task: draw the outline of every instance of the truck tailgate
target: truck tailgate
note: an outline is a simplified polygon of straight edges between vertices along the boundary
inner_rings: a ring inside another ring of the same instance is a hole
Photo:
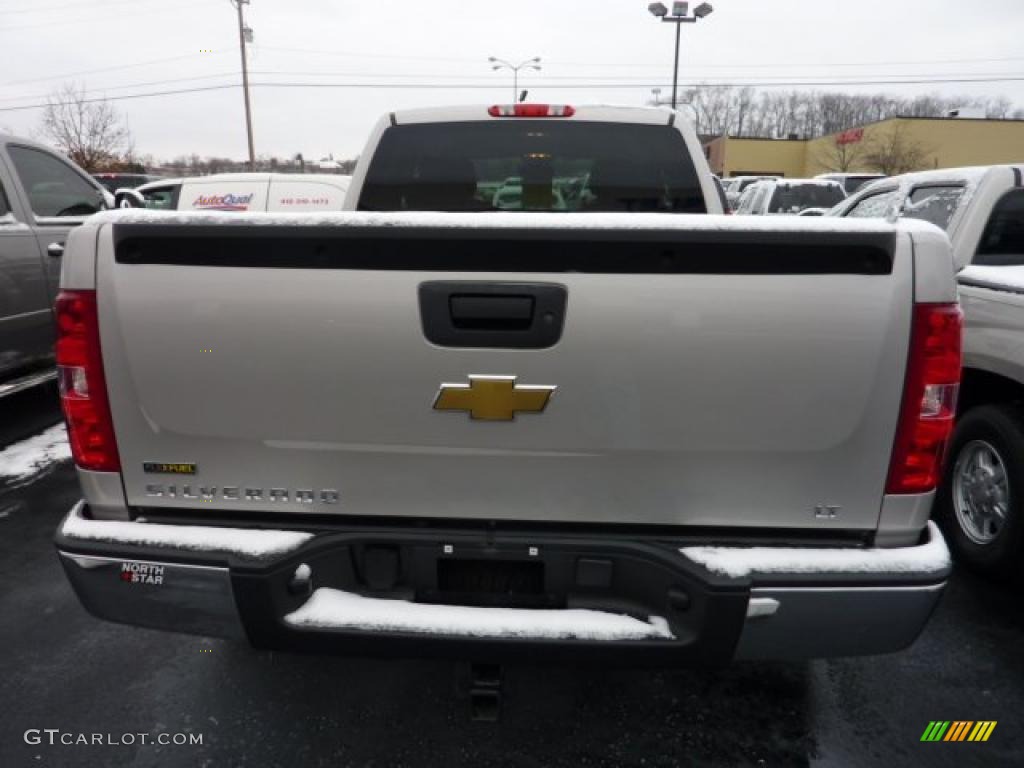
[[[103,354],[128,504],[145,508],[373,516],[600,523],[870,529],[877,524],[900,402],[913,305],[911,236],[890,224],[871,222],[735,222],[725,217],[653,215],[337,215],[312,224],[280,217],[200,217],[186,225],[145,214],[103,226],[96,270]],[[490,290],[535,298],[534,286],[564,287],[564,314],[530,301],[523,323],[548,323],[549,339],[526,347],[506,343],[522,328],[513,302],[492,318],[487,300],[480,321],[492,331],[484,344],[465,346],[427,340],[431,315],[423,306],[424,283],[442,283],[441,314]],[[434,408],[444,383],[458,404],[483,404],[469,387],[471,376],[514,377],[516,385],[554,392],[541,413],[504,383],[501,408],[527,407],[515,416]]]

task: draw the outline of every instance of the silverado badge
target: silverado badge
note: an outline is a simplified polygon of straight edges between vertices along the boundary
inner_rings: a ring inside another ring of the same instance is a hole
[[[468,412],[472,420],[511,421],[517,412],[538,413],[543,412],[556,386],[516,384],[516,376],[499,376],[469,375],[470,384],[456,383],[443,383],[432,406],[436,410]]]

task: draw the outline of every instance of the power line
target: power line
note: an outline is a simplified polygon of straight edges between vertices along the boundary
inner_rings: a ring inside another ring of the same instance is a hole
[[[978,73],[967,78],[929,78],[917,80],[892,79],[900,76],[873,75],[863,76],[870,79],[814,79],[796,82],[785,77],[785,82],[772,82],[780,78],[773,76],[756,77],[756,82],[736,82],[723,80],[714,82],[700,81],[695,87],[709,86],[732,87],[770,87],[778,85],[822,85],[835,86],[850,85],[967,82],[999,82],[1023,79],[1015,73]],[[656,87],[662,84],[640,76],[602,76],[597,84],[593,76],[571,75],[545,75],[543,82],[533,84],[533,88],[576,87],[599,88],[633,88]],[[421,78],[428,77],[434,80],[462,80],[471,76],[452,74],[342,72],[274,70],[253,70],[249,74],[262,76],[369,77],[380,79]],[[83,93],[105,93],[109,91],[216,79],[235,76],[237,72],[220,73],[83,89]],[[261,82],[261,86],[287,85],[291,87],[369,87],[373,85],[392,88],[404,85],[376,81],[370,84],[326,83],[290,83]],[[433,83],[431,87],[489,87],[485,83],[457,83]],[[0,98],[0,102],[47,99],[46,94]],[[426,87],[426,84],[409,84],[409,87]],[[554,85],[548,81],[558,81]],[[116,96],[108,99],[116,100]]]
[[[804,63],[782,64],[753,63],[747,64],[701,64],[702,68],[713,69],[804,69],[809,68],[891,66],[929,66],[946,64],[989,63],[1024,61],[1024,57],[997,57],[991,58],[936,59],[932,60],[870,61],[811,64]],[[256,46],[257,50],[345,57],[405,60],[422,60],[460,62],[478,62],[482,57],[447,57],[373,53],[348,51],[332,51],[290,47]],[[549,65],[624,68],[638,69],[642,68],[661,69],[664,65],[660,63],[641,64],[631,63],[563,61],[551,58],[545,59]]]
[[[108,15],[94,13],[85,17],[55,21],[49,21],[4,27],[5,32],[12,31],[73,24],[78,25],[101,22],[109,23],[112,18]],[[122,18],[164,16],[174,14],[178,14],[181,10],[209,6],[204,2],[195,2],[188,4],[179,4],[169,9],[145,11],[138,13],[118,13],[116,17],[119,22]]]
[[[144,61],[80,71],[53,76],[41,77],[5,82],[4,86],[9,86],[73,78],[83,75],[127,69],[136,69],[144,66],[192,59],[201,54],[191,54]],[[204,55],[222,55],[228,52],[216,50]]]
[[[412,56],[407,55],[343,51],[332,51],[298,48],[255,45],[254,48],[258,51],[268,51],[333,56],[378,59],[435,61],[443,61],[461,63],[472,62],[479,63],[485,60],[486,56],[468,57]]]
[[[770,87],[848,85],[901,85],[920,84],[1016,82],[1024,81],[1024,76],[940,79],[869,80],[857,81],[811,81],[728,83],[698,82],[690,83],[680,83],[680,88],[713,87]],[[315,88],[405,90],[496,90],[499,86],[492,82],[446,84],[442,83],[391,83],[369,82],[327,83],[297,82],[252,82],[250,87],[277,88]],[[579,89],[594,90],[637,89],[669,86],[661,80],[644,83],[580,83],[547,85],[540,83],[531,85],[532,90],[566,90]],[[82,99],[81,103],[130,100],[144,98],[224,90],[241,87],[236,83],[105,97]],[[0,108],[0,113],[45,108],[47,103]],[[53,102],[58,105],[68,102]]]
[[[30,8],[12,9],[0,9],[0,15],[28,14],[45,13],[58,10],[75,9],[92,12],[96,10],[114,6],[125,5],[136,5],[141,2],[161,2],[164,0],[117,0],[107,3],[93,2],[71,3],[52,6],[39,6]]]
[[[81,89],[81,93],[106,93],[107,91],[146,87],[157,85],[166,85],[176,83],[192,82],[206,80],[211,80],[226,77],[234,77],[238,72],[223,72],[223,73],[181,78],[176,78],[102,87]],[[0,102],[46,99],[48,95],[35,95],[31,96],[7,97],[0,100]]]
[[[922,66],[953,65],[979,63],[1000,63],[1024,61],[1024,57],[999,57],[991,58],[940,59],[928,60],[876,61],[778,64],[763,63],[729,64],[701,64],[701,69],[745,69],[749,68],[766,69],[796,69],[844,67],[903,66]],[[649,68],[657,69],[663,67],[663,64],[650,64],[638,65],[633,63],[585,62],[573,62],[548,59],[549,64],[567,66]]]
[[[155,59],[83,70],[56,75],[30,78],[3,82],[5,86],[11,86],[70,79],[86,75],[130,69],[197,58],[200,54],[196,53]],[[422,76],[422,73],[412,74],[356,72],[281,71],[264,70],[253,74],[270,75],[324,76],[344,76],[409,77]],[[896,64],[944,64],[1024,61],[1024,57],[986,59],[967,59],[926,62],[881,62],[861,63],[849,66],[860,66]],[[609,80],[649,79],[652,75],[560,75],[546,74],[544,79],[575,79],[588,80],[596,77]],[[335,52],[322,52],[348,56],[374,56],[410,60],[415,59],[453,61],[478,61],[475,59],[460,59],[429,57],[391,57],[385,54],[370,54]],[[636,65],[602,64],[598,65],[575,62],[551,62],[555,64],[581,66],[617,67],[622,66],[636,69]],[[720,65],[702,64],[700,69],[741,68],[746,65]],[[258,50],[284,50],[297,52],[318,53],[301,49],[285,49],[254,46]],[[214,50],[202,56],[215,56],[228,54],[232,51]],[[122,86],[112,86],[107,89],[148,85],[147,82]],[[463,77],[466,75],[430,75],[436,78]],[[759,79],[777,77],[788,78],[792,76],[755,75]],[[856,75],[860,77],[872,79],[884,77],[871,75]],[[661,65],[651,65],[652,69],[662,70]],[[993,76],[989,74],[977,73],[973,76]],[[198,78],[182,78],[177,81],[184,81]],[[848,66],[843,64],[832,64],[826,66]],[[749,67],[769,66],[753,64]],[[779,65],[797,67],[803,65]],[[87,89],[93,91],[103,89]]]

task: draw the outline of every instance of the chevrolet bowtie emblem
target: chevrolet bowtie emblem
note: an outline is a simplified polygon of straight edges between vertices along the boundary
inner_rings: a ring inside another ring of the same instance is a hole
[[[508,421],[513,420],[517,412],[530,413],[539,413],[544,410],[556,386],[517,385],[515,376],[493,376],[471,375],[469,384],[455,383],[443,383],[433,405],[435,410],[458,411],[467,411],[474,420]]]

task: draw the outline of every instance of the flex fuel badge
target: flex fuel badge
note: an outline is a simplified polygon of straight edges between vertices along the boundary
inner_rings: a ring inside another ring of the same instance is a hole
[[[194,475],[197,473],[197,463],[176,463],[154,462],[143,462],[143,468],[144,472],[150,474],[163,474]]]
[[[165,566],[147,563],[131,562],[121,562],[120,581],[135,584],[145,584],[159,586],[163,585]]]

